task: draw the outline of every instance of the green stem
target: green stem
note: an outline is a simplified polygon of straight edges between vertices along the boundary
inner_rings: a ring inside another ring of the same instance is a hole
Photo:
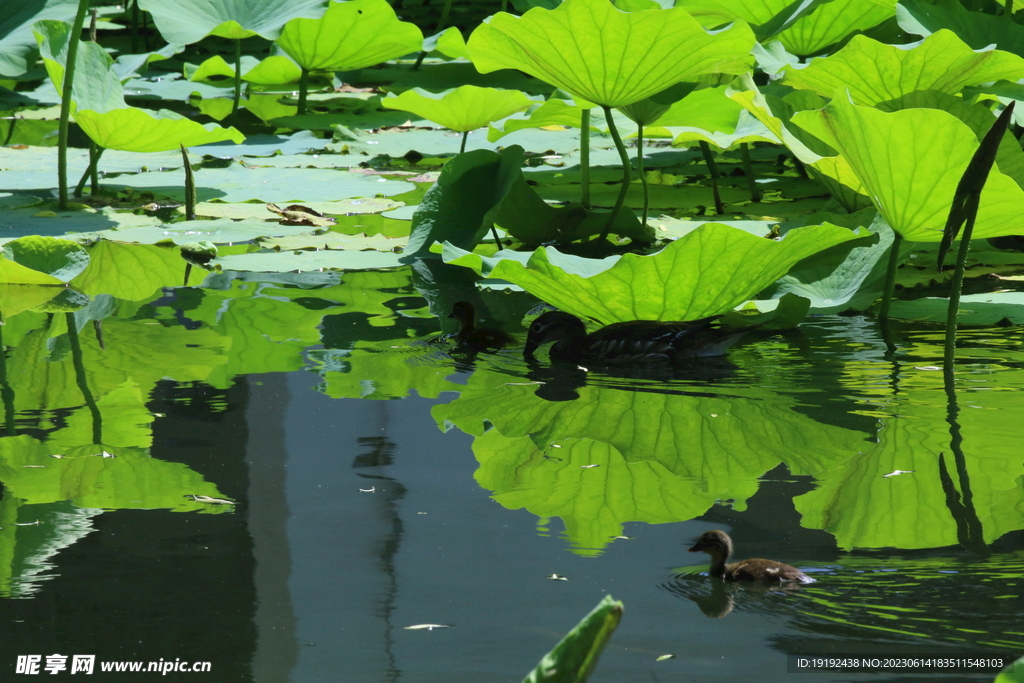
[[[464,131],[462,137],[460,148],[460,154],[465,152],[465,149],[468,137],[468,131]]]
[[[307,103],[309,70],[303,67],[301,71],[299,90],[298,108],[297,115],[306,115]]]
[[[623,169],[623,179],[618,196],[606,223],[598,240],[603,242],[610,232],[625,201],[631,181],[631,163],[627,151],[617,130],[612,113],[612,108],[606,105],[602,105],[612,138],[619,153]]]
[[[241,90],[241,43],[240,39],[235,39],[235,67],[234,90],[232,115],[236,114],[240,106]]]
[[[81,177],[74,191],[74,197],[81,197],[87,179],[92,181],[91,190],[92,195],[95,196],[98,192],[98,179],[97,168],[98,162],[105,148],[100,147],[95,143],[90,140],[89,155],[90,161],[87,168]]]
[[[501,11],[506,13],[507,9],[507,1],[509,0],[502,0],[501,7]],[[1013,1],[1011,0],[1007,0],[1011,2]]]
[[[642,124],[638,124],[638,143],[637,164],[643,190],[643,202],[642,225],[646,227],[648,218],[649,206],[649,189],[644,167],[643,142],[644,128]]]
[[[132,54],[138,54],[139,52],[138,48],[139,26],[140,20],[139,13],[138,0],[132,0],[131,17],[130,49]]]
[[[882,295],[882,300],[879,312],[879,321],[883,326],[887,324],[890,306],[895,286],[896,274],[900,261],[900,252],[902,240],[900,233],[894,233],[894,239],[890,249],[890,253]]]
[[[741,143],[740,150],[745,176],[746,176],[749,190],[751,194],[752,201],[757,202],[761,202],[762,194],[757,185],[750,156],[748,143]]]
[[[706,141],[700,140],[699,145],[708,168],[712,186],[716,214],[724,214],[724,206],[720,196],[718,183],[719,173],[715,160],[709,145]]]
[[[951,286],[947,314],[945,334],[944,363],[944,372],[951,375],[954,371],[957,322],[957,318],[965,270],[965,266],[970,246],[970,242],[977,212],[977,203],[973,210],[969,211],[967,219],[961,235],[961,240],[958,252],[956,265]]]
[[[89,8],[90,0],[79,0],[79,4],[70,35],[65,67],[64,81],[62,85],[61,105],[59,125],[58,150],[58,188],[59,209],[63,210],[67,208],[68,193],[67,170],[67,152],[73,81],[78,48],[86,14]]]
[[[452,3],[452,0],[445,0],[441,15],[434,33],[440,33],[445,30]]]
[[[185,192],[186,220],[196,220],[195,208],[197,200],[196,188],[193,171],[189,162],[187,150],[183,144],[179,144],[183,160],[185,175]]]
[[[581,115],[580,154],[581,176],[581,205],[586,209],[590,209],[590,150],[589,146],[591,111],[590,109],[583,109]]]
[[[5,424],[6,436],[15,436],[15,394],[9,383],[7,375],[6,354],[6,348],[2,342],[3,325],[0,325],[0,396],[4,406]]]
[[[102,418],[94,397],[88,385],[76,320],[73,312],[65,313],[66,319],[67,331],[71,348],[72,358],[76,376],[76,382],[83,395],[84,400],[89,409],[93,419],[93,444],[102,444]]]

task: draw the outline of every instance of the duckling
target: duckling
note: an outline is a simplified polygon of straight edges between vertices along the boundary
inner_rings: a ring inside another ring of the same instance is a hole
[[[452,311],[448,317],[455,319],[459,322],[460,328],[454,336],[457,346],[472,351],[481,351],[489,349],[500,349],[506,344],[514,342],[513,338],[503,331],[492,328],[476,328],[475,323],[475,309],[471,303],[464,301],[460,301],[453,304]]]
[[[702,534],[693,546],[689,548],[689,552],[705,552],[711,556],[710,575],[729,581],[751,581],[765,583],[779,583],[793,581],[812,584],[815,580],[794,567],[775,561],[757,558],[726,564],[733,550],[733,545],[729,536],[721,530],[711,530]]]
[[[549,311],[538,317],[530,327],[523,356],[528,360],[533,360],[533,353],[543,343],[554,341],[549,358],[554,361],[599,363],[603,365],[624,364],[668,364],[689,358],[722,355],[732,344],[753,327],[726,330],[709,327],[711,323],[724,316],[718,315],[691,321],[653,321],[641,320],[615,323],[588,334],[582,321],[573,315],[560,311]]]

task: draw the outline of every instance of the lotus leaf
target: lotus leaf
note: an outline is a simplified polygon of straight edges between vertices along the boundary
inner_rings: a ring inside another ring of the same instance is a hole
[[[30,26],[35,22],[47,19],[63,22],[73,20],[79,3],[77,0],[5,0],[0,21],[0,78],[12,78],[20,76],[32,68],[35,62],[33,55],[37,46]]]
[[[421,30],[413,24],[400,21],[386,0],[352,0],[348,2],[331,1],[321,18],[296,18],[287,24],[277,40],[277,45],[303,68],[308,70],[349,71],[375,65],[420,50],[423,40]]]
[[[255,66],[243,74],[242,78],[248,82],[263,85],[273,85],[298,82],[301,76],[301,69],[288,55],[273,55],[262,60]]]
[[[3,247],[2,254],[4,258],[22,266],[45,274],[63,282],[69,282],[85,269],[89,262],[89,254],[76,242],[52,237],[34,236],[26,236],[6,243]],[[4,277],[3,282],[13,282]]]
[[[210,34],[236,40],[258,35],[271,41],[277,38],[285,24],[296,18],[316,19],[323,16],[327,0],[220,0],[213,2],[206,0],[178,0],[172,4],[159,0],[139,0],[139,8],[150,12],[159,31],[168,43],[186,45],[197,42]]]
[[[394,268],[401,266],[400,255],[395,253],[374,251],[323,250],[319,251],[280,252],[272,251],[263,251],[244,254],[221,256],[209,263],[220,271],[231,270],[261,272],[303,272],[323,270],[372,270]]]
[[[445,247],[445,261],[472,268],[485,277],[508,280],[558,308],[603,324],[633,320],[688,320],[724,313],[750,298],[783,275],[797,262],[827,248],[864,237],[865,233],[827,224],[793,229],[780,241],[769,240],[720,224],[706,224],[653,255],[643,256],[628,253],[604,271],[584,277],[566,271],[557,265],[558,250],[541,247],[534,252],[526,266],[509,259],[485,260],[480,256]]]
[[[221,55],[216,55],[197,65],[186,63],[183,70],[184,77],[191,81],[210,81],[213,77],[234,78],[235,74],[235,65],[229,64]],[[243,74],[247,73],[259,64],[257,59],[249,55],[243,55],[241,59]]]
[[[436,42],[436,49],[447,56],[456,59],[469,59],[469,54],[466,42],[458,28],[454,27],[450,27],[441,33]]]
[[[995,44],[1001,49],[1024,57],[1024,27],[1003,17],[975,11],[969,11],[961,4],[952,0],[939,0],[932,5],[916,0],[903,0],[897,7],[897,16],[900,27],[908,33],[925,36],[942,29],[952,30],[973,49],[983,49],[990,45]]]
[[[519,17],[499,12],[477,28],[468,41],[471,59],[482,73],[511,68],[518,69],[597,104],[613,107],[628,105],[660,92],[681,81],[692,81],[707,73],[743,73],[751,67],[750,51],[754,42],[753,34],[745,24],[739,23],[713,34],[707,32],[684,9],[652,10],[628,13],[618,10],[605,0],[567,0],[553,10],[536,8]]]
[[[535,103],[518,90],[504,90],[466,85],[437,95],[418,88],[406,91],[396,97],[393,93],[382,100],[382,105],[387,108],[407,111],[458,132],[471,131],[525,109]]]
[[[201,125],[171,111],[153,111],[129,107],[124,99],[123,87],[113,70],[111,57],[97,43],[85,42],[80,44],[76,60],[76,75],[72,93],[72,109],[76,121],[89,136],[102,147],[137,152],[155,152],[176,149],[180,145],[193,146],[230,139],[237,143],[245,139],[234,127],[225,129],[213,124]],[[45,65],[58,92],[63,82],[70,27],[63,22],[43,21],[36,24],[34,29]]]
[[[905,238],[912,241],[940,242],[956,186],[979,144],[977,136],[968,126],[947,112],[933,109],[909,109],[888,113],[873,108],[852,104],[839,95],[824,110],[799,112],[792,120],[839,150],[888,224]],[[1019,233],[1024,216],[1024,191],[1009,177],[993,167],[981,198],[981,203],[973,234],[975,238],[992,237]]]
[[[73,286],[90,295],[109,294],[124,300],[139,301],[148,297],[161,288],[181,285],[186,264],[180,257],[177,249],[164,246],[125,244],[103,240],[89,247],[90,265],[72,281]]]
[[[910,50],[904,46],[886,45],[862,35],[854,36],[846,46],[828,58],[816,60],[804,68],[786,67],[783,83],[792,87],[809,89],[823,96],[831,97],[837,92],[846,91],[855,103],[862,105],[875,105],[917,90],[936,90],[956,95],[966,86],[1004,79],[1016,81],[1024,71],[1024,58],[1001,50],[974,51],[953,32],[944,29],[935,32]]]
[[[557,98],[551,98],[532,110],[528,110],[530,116],[524,119],[514,118],[507,119],[498,126],[490,125],[488,133],[488,141],[495,142],[503,137],[516,131],[529,128],[564,127],[580,127],[583,108],[573,104]]]

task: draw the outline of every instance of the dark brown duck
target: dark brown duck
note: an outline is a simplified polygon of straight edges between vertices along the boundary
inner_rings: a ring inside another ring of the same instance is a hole
[[[756,558],[733,563],[727,563],[733,549],[732,541],[725,532],[718,530],[710,530],[701,535],[694,545],[689,548],[689,552],[705,552],[711,556],[710,575],[729,581],[750,581],[764,583],[779,583],[793,581],[804,583],[811,583],[816,581],[795,567],[771,560]]]

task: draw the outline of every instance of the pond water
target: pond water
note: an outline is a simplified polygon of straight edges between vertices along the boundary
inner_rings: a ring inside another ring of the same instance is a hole
[[[27,311],[9,317],[0,331],[7,356],[0,372],[7,435],[0,439],[0,594],[4,680],[34,680],[11,673],[19,655],[96,655],[97,662],[210,661],[206,677],[171,671],[161,681],[517,681],[608,592],[626,605],[623,618],[591,681],[677,681],[788,680],[787,654],[1021,654],[1024,571],[1024,423],[1020,422],[1024,353],[1019,332],[1009,328],[962,331],[954,405],[943,386],[941,334],[936,328],[896,327],[889,352],[874,320],[861,317],[818,317],[785,334],[748,335],[725,359],[705,360],[676,372],[626,377],[526,366],[516,349],[468,360],[424,341],[442,329],[405,270],[325,276],[215,275],[201,287],[168,288],[143,303],[101,295],[77,313]],[[685,552],[700,532],[727,529],[741,558],[763,556],[798,565],[818,581],[800,589],[762,591],[720,584],[706,576],[707,556]],[[835,674],[805,674],[797,680],[992,680],[994,674]],[[522,296],[492,293],[480,305],[509,324],[531,305]],[[129,680],[96,667],[96,679]],[[66,671],[47,680],[79,680]]]

